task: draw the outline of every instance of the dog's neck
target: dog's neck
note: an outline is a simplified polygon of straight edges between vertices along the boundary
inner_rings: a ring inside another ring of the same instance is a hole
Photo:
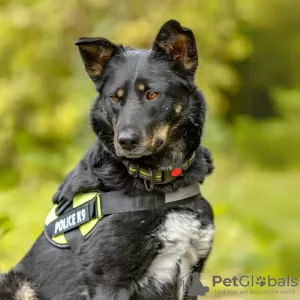
[[[122,160],[127,161],[143,166],[147,168],[155,169],[159,169],[163,171],[167,170],[171,170],[175,168],[179,168],[183,166],[186,162],[192,155],[194,152],[185,155],[181,152],[179,156],[178,154],[174,152],[175,153],[169,153],[169,155],[164,154],[162,153],[160,154],[143,157],[136,159],[132,159],[122,158]]]
[[[172,182],[180,177],[183,177],[184,175],[192,165],[195,159],[195,152],[193,152],[183,163],[174,168],[172,165],[162,168],[159,166],[153,168],[151,163],[151,167],[145,163],[141,165],[138,161],[126,160],[122,162],[127,168],[129,174],[136,178],[138,177],[144,180],[145,187],[149,192],[153,190],[156,185],[163,185]]]
[[[167,193],[175,191],[179,188],[188,186],[197,182],[202,183],[207,175],[210,174],[213,168],[209,152],[206,148],[200,146],[195,152],[195,157],[192,163],[183,175],[170,182],[163,184],[155,184],[154,189],[162,192]],[[114,166],[109,175],[105,175],[106,180],[102,183],[110,190],[123,190],[127,193],[132,194],[138,194],[147,192],[147,187],[144,180],[139,177],[135,177],[128,172],[128,168],[121,159],[110,153],[111,158]],[[135,161],[144,166],[150,168],[154,168],[158,166],[153,158],[152,161],[147,158]]]

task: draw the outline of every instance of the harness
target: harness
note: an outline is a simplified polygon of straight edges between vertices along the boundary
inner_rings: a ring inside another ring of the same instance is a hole
[[[147,170],[143,168],[139,168],[128,163],[128,171],[132,176],[143,178],[147,187],[149,187],[149,192],[143,195],[133,197],[126,195],[121,191],[99,192],[93,192],[80,194],[75,196],[71,204],[62,215],[57,215],[56,210],[58,205],[54,205],[47,217],[45,221],[44,232],[46,239],[53,245],[61,249],[70,248],[74,251],[89,237],[92,231],[100,220],[104,217],[113,214],[118,214],[139,211],[151,210],[178,205],[186,205],[195,201],[195,196],[201,196],[200,191],[200,187],[198,183],[179,189],[175,192],[163,194],[153,191],[153,185],[166,183],[175,179],[188,169],[194,159],[194,153],[182,168],[177,176],[172,176],[172,171]],[[150,188],[146,183],[150,180]]]

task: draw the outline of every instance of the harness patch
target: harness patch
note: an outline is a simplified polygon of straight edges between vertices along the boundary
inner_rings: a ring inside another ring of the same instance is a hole
[[[63,216],[54,222],[54,231],[53,236],[56,236],[71,230],[91,220],[89,219],[91,218],[87,218],[88,214],[88,207],[87,205],[83,205],[83,206],[72,210],[70,213]]]
[[[65,234],[70,231],[79,229],[78,233],[85,237],[89,234],[98,222],[102,217],[100,202],[100,197],[99,193],[84,193],[76,196],[73,200],[72,204],[72,208],[61,216],[57,216],[55,212],[57,205],[53,207],[46,219],[44,231],[45,235],[49,242],[53,244],[58,247],[63,248],[69,247]]]

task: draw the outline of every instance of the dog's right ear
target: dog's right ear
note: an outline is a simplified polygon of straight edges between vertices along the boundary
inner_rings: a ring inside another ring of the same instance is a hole
[[[103,73],[110,59],[121,50],[121,46],[118,46],[112,43],[108,40],[104,38],[88,38],[84,37],[79,39],[75,44],[79,47],[79,50],[87,72],[90,77],[93,81],[97,80]]]

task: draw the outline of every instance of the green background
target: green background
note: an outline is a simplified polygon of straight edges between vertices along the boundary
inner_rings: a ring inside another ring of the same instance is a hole
[[[71,0],[57,1],[1,0],[0,5],[0,202],[0,271],[8,270],[24,255],[43,228],[43,221],[51,205],[51,197],[66,174],[78,161],[95,137],[89,127],[88,113],[95,94],[94,87],[85,72],[74,43],[80,36],[104,36],[117,43],[139,47],[150,47],[159,27],[170,18],[178,19],[184,26],[192,28],[196,37],[200,59],[196,79],[200,89],[204,92],[208,105],[208,113],[205,131],[204,144],[212,150],[216,168],[214,174],[207,179],[203,187],[203,193],[213,206],[216,214],[216,234],[214,248],[203,278],[207,278],[212,274],[227,277],[249,274],[278,277],[289,275],[300,277],[300,227],[299,223],[300,211],[300,166],[299,162],[300,144],[299,134],[300,126],[300,0],[193,0],[139,1],[93,0],[79,1]],[[285,299],[290,297],[280,295],[270,299]],[[238,296],[243,300],[251,296]]]

